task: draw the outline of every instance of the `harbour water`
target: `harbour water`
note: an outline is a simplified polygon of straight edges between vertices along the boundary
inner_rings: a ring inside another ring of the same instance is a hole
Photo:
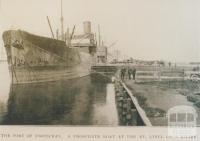
[[[7,111],[7,102],[9,97],[10,83],[10,79],[8,71],[8,66],[6,62],[0,62],[0,82],[1,80],[0,85],[0,123],[2,123],[3,118],[5,115]]]
[[[103,125],[110,126],[108,125],[117,126],[118,124],[118,118],[115,103],[114,87],[109,78],[108,77],[97,74],[75,79],[69,80],[44,83],[33,84],[19,85],[10,86],[10,78],[8,72],[8,67],[5,62],[0,64],[0,81],[1,79],[0,88],[0,124],[3,125],[70,125]]]

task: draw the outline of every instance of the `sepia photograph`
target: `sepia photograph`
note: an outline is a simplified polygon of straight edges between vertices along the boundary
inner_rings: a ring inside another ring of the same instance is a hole
[[[199,137],[197,130],[200,124],[200,8],[200,1],[194,0],[100,0],[0,0],[0,124],[0,128],[9,127],[10,129],[28,127],[36,130],[42,127],[54,127],[61,131],[61,128],[72,129],[88,128],[96,130],[112,128],[118,130],[123,128],[133,133],[141,130],[149,132],[154,129],[163,128],[167,129],[166,134],[170,136],[188,136],[195,140]],[[145,140],[141,138],[137,139],[130,135],[123,139],[118,136],[110,135],[106,139],[110,138],[118,140]],[[0,133],[0,138],[9,137],[19,137],[16,135],[4,134]]]

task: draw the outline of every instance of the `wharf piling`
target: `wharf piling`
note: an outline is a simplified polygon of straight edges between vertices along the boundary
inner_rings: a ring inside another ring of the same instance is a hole
[[[146,115],[144,111],[140,106],[137,101],[137,99],[133,96],[131,92],[121,80],[116,80],[115,83],[115,85],[116,101],[118,113],[119,119],[119,124],[125,126],[152,126],[151,122],[149,120]]]

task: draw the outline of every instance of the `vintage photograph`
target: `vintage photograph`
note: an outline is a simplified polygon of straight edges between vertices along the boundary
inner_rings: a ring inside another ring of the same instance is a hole
[[[199,0],[118,0],[0,0],[0,121],[0,125],[20,125],[48,126],[91,127],[135,127],[139,126],[146,127],[168,126],[195,127],[200,126],[200,4]]]

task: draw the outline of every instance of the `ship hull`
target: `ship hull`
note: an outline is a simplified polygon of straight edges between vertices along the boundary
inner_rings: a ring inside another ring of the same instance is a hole
[[[65,42],[58,40],[53,39],[39,36],[30,34],[26,32],[17,30],[8,31],[4,32],[3,37],[5,48],[6,46],[7,60],[9,65],[9,69],[12,84],[36,83],[43,82],[51,81],[55,81],[63,79],[71,79],[85,76],[90,74],[92,64],[93,56],[91,51],[91,47],[79,48],[71,48],[66,46]]]

